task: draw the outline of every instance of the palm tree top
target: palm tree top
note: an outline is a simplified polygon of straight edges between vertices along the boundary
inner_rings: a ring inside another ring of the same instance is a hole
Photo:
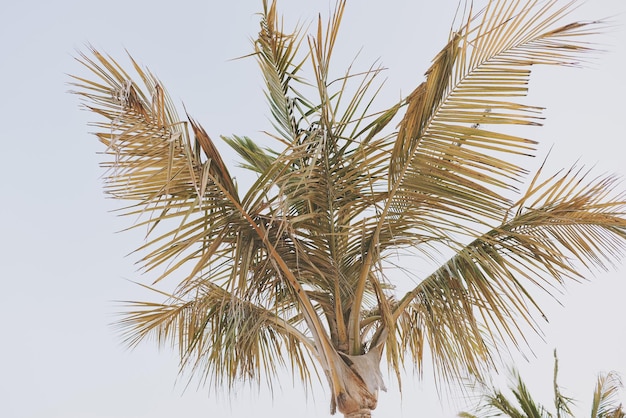
[[[114,59],[92,48],[77,59],[93,72],[93,79],[74,77],[74,84],[86,107],[104,120],[95,123],[97,137],[105,146],[106,190],[111,197],[131,202],[121,212],[141,219],[132,226],[148,229],[147,240],[139,249],[143,271],[154,278],[151,287],[166,299],[161,302],[132,302],[120,324],[129,345],[151,336],[179,347],[182,363],[216,386],[231,387],[241,380],[271,379],[285,362],[304,382],[323,374],[331,386],[333,403],[342,411],[376,407],[376,390],[384,388],[378,365],[384,348],[388,365],[399,377],[406,361],[421,366],[427,344],[439,374],[445,378],[483,372],[503,342],[523,346],[525,327],[539,330],[536,318],[542,314],[532,296],[537,287],[551,294],[568,278],[583,279],[580,266],[603,268],[622,256],[626,237],[625,200],[616,175],[595,177],[582,167],[546,176],[541,169],[532,176],[519,163],[535,153],[536,142],[513,133],[508,127],[541,125],[541,108],[523,103],[533,65],[575,66],[591,51],[587,39],[601,28],[602,22],[561,23],[576,2],[491,0],[479,13],[472,8],[425,73],[425,79],[406,97],[384,109],[376,109],[381,67],[373,66],[363,71],[349,68],[341,78],[330,78],[332,55],[347,1],[340,0],[326,22],[320,17],[310,35],[301,26],[287,30],[274,2],[264,1],[252,55],[260,66],[274,127],[272,147],[264,148],[251,138],[236,135],[222,138],[243,160],[241,166],[256,177],[249,189],[240,190],[213,140],[194,118],[181,118],[159,79],[131,59],[137,82]],[[433,258],[443,248],[452,256],[424,278],[411,271],[415,284],[409,288],[389,273],[390,257],[402,250]],[[166,277],[177,282],[173,289],[160,289]]]

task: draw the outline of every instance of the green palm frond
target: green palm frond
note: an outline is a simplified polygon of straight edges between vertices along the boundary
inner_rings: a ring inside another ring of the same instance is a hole
[[[516,386],[512,387],[512,391],[525,416],[529,418],[552,418],[552,414],[547,411],[546,408],[536,402],[533,398],[524,382],[519,374],[514,371],[513,376],[516,382]]]
[[[476,382],[482,394],[480,402],[476,407],[474,413],[464,412],[459,413],[457,416],[467,418],[489,418],[502,416],[506,416],[512,418],[534,418],[538,416],[540,418],[548,418],[542,415],[534,415],[532,411],[536,412],[540,414],[543,409],[540,405],[537,405],[528,392],[524,383],[519,377],[516,371],[512,371],[511,386],[508,388],[514,393],[515,401],[510,400],[503,392],[496,388],[492,387],[481,381]],[[526,409],[530,409],[532,414],[527,414]],[[526,408],[521,404],[526,402]]]
[[[222,139],[243,158],[246,163],[241,163],[241,167],[257,173],[258,174],[262,174],[269,170],[276,159],[276,153],[268,149],[265,150],[259,147],[254,141],[247,137],[240,137],[235,135],[231,137],[227,137],[223,136]]]
[[[558,368],[558,360],[555,349],[554,354],[554,403],[556,410],[555,416],[544,407],[535,401],[517,370],[513,369],[510,372],[511,383],[509,388],[519,409],[502,391],[488,385],[482,380],[476,381],[478,391],[481,393],[482,397],[475,409],[476,415],[466,412],[459,413],[459,417],[471,418],[501,416],[516,418],[531,418],[574,417],[571,407],[574,403],[573,399],[563,395],[557,382]],[[591,418],[622,418],[626,416],[621,404],[617,404],[618,398],[618,393],[622,386],[619,376],[614,371],[607,374],[599,375],[594,393],[591,414]]]
[[[298,104],[304,105],[310,111],[311,105],[298,91],[292,83],[307,84],[297,74],[308,57],[297,58],[302,40],[301,29],[297,28],[291,33],[286,33],[281,19],[276,10],[276,1],[272,1],[270,5],[264,0],[263,5],[264,10],[261,21],[261,28],[255,44],[255,54],[265,80],[266,88],[266,94],[274,121],[274,127],[284,140],[291,142],[297,138],[298,124],[295,113],[298,109]]]

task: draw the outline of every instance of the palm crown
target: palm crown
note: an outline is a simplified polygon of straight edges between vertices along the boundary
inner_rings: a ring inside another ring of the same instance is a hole
[[[566,278],[582,278],[579,267],[602,267],[621,255],[626,234],[623,194],[615,193],[615,176],[589,178],[587,171],[573,168],[553,176],[533,175],[525,192],[516,188],[529,174],[514,162],[533,153],[535,142],[497,128],[506,125],[539,125],[541,109],[522,103],[532,65],[576,65],[587,49],[584,38],[597,30],[598,22],[559,24],[574,3],[559,7],[557,1],[537,2],[494,0],[481,13],[471,13],[432,62],[424,82],[405,98],[384,111],[374,111],[380,68],[345,73],[340,79],[329,79],[330,62],[346,1],[339,1],[327,24],[320,19],[315,32],[307,37],[300,28],[286,32],[273,2],[264,1],[260,32],[253,46],[265,83],[275,131],[270,137],[279,145],[265,149],[249,138],[236,136],[222,138],[238,153],[257,180],[242,194],[212,140],[194,118],[180,119],[160,80],[132,61],[143,87],[136,83],[117,62],[93,49],[78,59],[96,75],[94,79],[76,77],[74,82],[88,109],[103,117],[96,134],[106,146],[106,190],[112,197],[132,202],[123,213],[144,216],[135,225],[149,228],[149,238],[141,248],[144,271],[156,274],[155,283],[171,275],[179,281],[161,303],[133,302],[121,323],[131,346],[149,336],[178,345],[183,363],[214,385],[232,387],[239,379],[270,381],[285,362],[305,383],[322,370],[331,389],[332,411],[338,409],[347,416],[375,409],[378,389],[384,388],[379,366],[383,350],[398,379],[406,359],[421,367],[426,343],[439,373],[445,378],[482,372],[503,340],[518,346],[524,322],[536,329],[535,317],[541,312],[530,294],[535,286],[549,292]],[[450,248],[454,254],[429,276],[414,278],[416,284],[403,294],[396,291],[397,280],[387,275],[388,257],[404,249],[433,256],[439,248]]]

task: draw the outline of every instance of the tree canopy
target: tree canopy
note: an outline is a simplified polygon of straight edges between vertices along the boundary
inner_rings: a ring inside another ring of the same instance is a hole
[[[327,21],[320,17],[309,35],[301,25],[287,30],[274,2],[264,1],[252,55],[259,63],[275,131],[267,134],[274,145],[264,148],[256,139],[234,135],[221,138],[241,156],[241,167],[256,178],[249,188],[241,191],[216,145],[199,122],[188,115],[182,119],[159,79],[131,58],[135,79],[114,59],[92,48],[77,59],[93,73],[93,79],[74,77],[74,84],[87,109],[99,116],[95,134],[105,146],[106,192],[113,198],[130,202],[120,213],[139,219],[133,226],[145,228],[149,234],[138,250],[143,271],[152,278],[151,288],[164,299],[159,302],[131,302],[120,325],[130,346],[148,338],[178,346],[182,366],[215,387],[231,388],[240,381],[271,382],[284,365],[305,383],[324,375],[331,390],[331,408],[349,416],[365,416],[376,407],[378,389],[385,389],[379,365],[383,354],[398,380],[407,363],[420,368],[428,350],[439,376],[445,379],[486,372],[503,345],[521,347],[528,328],[538,330],[542,311],[533,297],[539,290],[552,294],[568,279],[584,279],[584,269],[606,268],[622,257],[626,235],[625,200],[617,175],[596,176],[582,166],[546,175],[543,168],[532,174],[519,162],[534,155],[537,143],[506,128],[542,124],[541,108],[524,102],[532,67],[539,65],[577,66],[591,50],[587,40],[603,26],[598,21],[562,23],[576,2],[492,0],[481,12],[468,7],[461,24],[452,34],[412,93],[382,110],[376,108],[382,68],[348,69],[342,77],[330,78],[331,59],[347,1],[339,0]],[[436,259],[444,247],[452,255],[425,277],[408,267],[411,282],[393,275],[393,257],[401,251]],[[172,289],[162,286],[167,278],[177,281]]]

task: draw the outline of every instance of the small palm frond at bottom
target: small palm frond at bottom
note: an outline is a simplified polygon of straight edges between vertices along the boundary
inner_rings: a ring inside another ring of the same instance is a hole
[[[612,371],[598,377],[593,396],[591,418],[622,418],[626,417],[626,412],[619,400],[619,393],[623,386],[620,376],[616,372]]]

